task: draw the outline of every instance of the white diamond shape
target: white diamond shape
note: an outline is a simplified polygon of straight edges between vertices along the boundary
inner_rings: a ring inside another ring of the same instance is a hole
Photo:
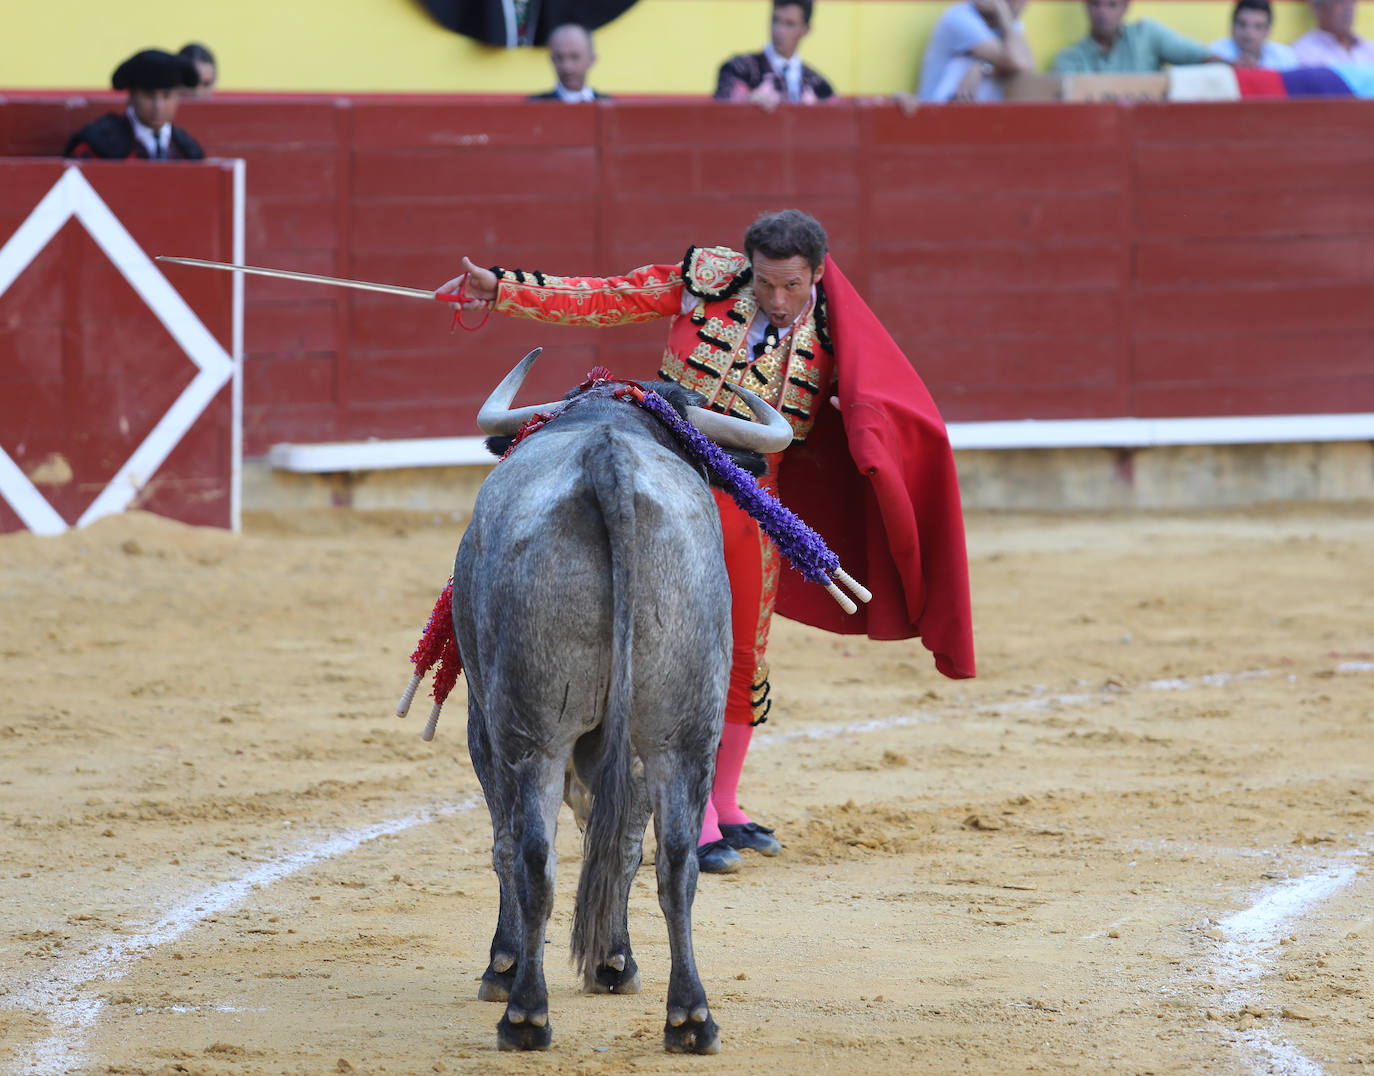
[[[126,508],[171,453],[218,392],[234,376],[235,362],[165,278],[77,168],[69,167],[0,251],[0,296],[69,220],[74,216],[166,328],[199,372],[78,520],[78,528]],[[68,530],[67,524],[0,446],[0,493],[33,533],[58,534]]]

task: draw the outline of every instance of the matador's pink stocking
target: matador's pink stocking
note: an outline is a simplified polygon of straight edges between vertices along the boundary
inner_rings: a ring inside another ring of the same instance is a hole
[[[716,769],[711,798],[711,802],[718,821],[727,825],[740,825],[748,823],[750,819],[739,807],[737,801],[737,791],[745,758],[754,729],[749,725],[726,722],[723,728],[721,743],[717,753]]]
[[[704,815],[701,835],[698,844],[703,845],[709,844],[722,839],[717,813],[710,799],[708,798]]]

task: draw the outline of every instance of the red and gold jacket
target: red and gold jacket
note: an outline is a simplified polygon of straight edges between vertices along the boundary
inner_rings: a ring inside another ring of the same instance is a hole
[[[776,467],[779,498],[819,532],[850,573],[867,585],[875,597],[854,616],[844,614],[825,592],[785,567],[776,606],[779,614],[826,630],[890,640],[920,636],[943,675],[959,679],[975,673],[970,598],[961,505],[952,452],[942,418],[915,369],[829,256],[812,310],[773,353],[750,365],[743,341],[757,308],[748,259],[729,248],[690,248],[681,265],[654,265],[612,278],[561,277],[497,267],[496,311],[550,323],[584,326],[611,326],[672,317],[660,375],[701,392],[715,409],[750,414],[732,393],[721,393],[724,381],[738,381],[757,392],[787,416],[796,436]],[[832,393],[839,395],[839,411],[824,403]],[[684,293],[698,300],[683,315]]]
[[[613,278],[561,277],[519,270],[495,269],[498,279],[497,312],[556,324],[601,327],[635,323],[665,317],[673,318],[659,372],[661,377],[702,393],[711,408],[749,418],[752,413],[738,396],[723,389],[725,383],[740,383],[786,415],[798,444],[804,443],[813,423],[817,400],[831,383],[833,364],[827,332],[824,291],[818,286],[816,302],[779,345],[752,361],[745,337],[759,307],[751,286],[752,273],[745,255],[724,247],[690,248],[680,265],[650,265]]]

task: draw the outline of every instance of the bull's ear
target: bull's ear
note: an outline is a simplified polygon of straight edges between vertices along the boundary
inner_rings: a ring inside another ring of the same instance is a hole
[[[484,446],[488,452],[499,459],[503,458],[514,441],[514,437],[508,436],[489,436],[484,441]]]
[[[722,448],[723,452],[735,465],[755,479],[759,478],[767,474],[769,469],[767,459],[763,454],[748,449],[730,448]]]
[[[641,387],[656,391],[681,412],[686,406],[703,407],[707,405],[707,398],[704,394],[679,384],[660,374],[660,379],[655,382],[642,382]]]

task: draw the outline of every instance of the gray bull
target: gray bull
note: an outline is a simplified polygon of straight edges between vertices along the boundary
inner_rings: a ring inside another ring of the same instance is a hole
[[[572,954],[588,992],[629,993],[641,988],[628,933],[627,902],[650,812],[655,820],[657,890],[669,933],[671,960],[664,1042],[670,1052],[715,1053],[720,1041],[694,961],[690,921],[698,870],[695,852],[720,738],[731,651],[730,600],[718,514],[704,476],[652,413],[612,396],[613,384],[570,396],[556,420],[525,439],[483,484],[457,555],[453,583],[453,622],[468,684],[470,755],[491,813],[501,906],[479,997],[507,1003],[497,1031],[502,1049],[544,1049],[551,1043],[543,965],[544,933],[554,898],[556,822],[569,765],[592,795],[572,931]],[[785,420],[751,393],[741,393],[766,426],[686,407],[698,427],[719,443],[777,452],[791,439]],[[510,436],[541,407],[508,408],[538,350],[508,375],[478,415],[483,431]],[[681,407],[702,397],[667,383],[652,386]]]

